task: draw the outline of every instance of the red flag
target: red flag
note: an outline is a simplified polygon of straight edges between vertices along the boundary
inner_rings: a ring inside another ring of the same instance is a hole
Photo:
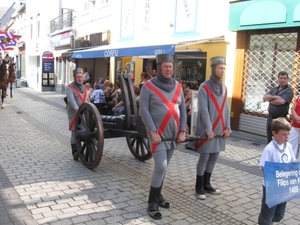
[[[13,34],[12,32],[4,31],[0,31],[0,49],[2,49],[4,51],[13,50],[21,36],[19,35]]]

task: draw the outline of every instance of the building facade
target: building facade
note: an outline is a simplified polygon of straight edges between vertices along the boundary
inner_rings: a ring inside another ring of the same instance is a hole
[[[22,75],[27,81],[28,86],[40,91],[54,90],[64,92],[66,86],[73,80],[72,71],[75,67],[87,68],[93,83],[101,78],[108,78],[114,83],[117,79],[117,74],[131,73],[134,77],[136,83],[140,83],[140,75],[148,67],[150,71],[156,68],[155,55],[165,51],[161,46],[171,47],[171,53],[176,55],[175,77],[178,81],[187,83],[193,89],[197,90],[199,85],[211,74],[209,60],[212,56],[221,55],[227,57],[227,74],[233,74],[233,62],[235,47],[235,33],[228,31],[229,2],[221,0],[204,1],[196,0],[182,1],[178,0],[169,2],[154,0],[142,0],[138,1],[132,0],[46,0],[42,2],[37,2],[33,0],[27,0],[25,12],[19,22],[23,21],[24,36],[19,44],[19,55],[22,55]],[[86,51],[95,51],[99,53],[104,49],[111,51],[119,51],[125,48],[129,49],[126,55],[108,55],[104,56],[96,55],[92,57],[75,57]],[[233,82],[233,76],[226,76],[224,81],[229,90],[228,95],[230,102]],[[53,57],[53,62],[49,58]]]
[[[232,129],[238,130],[266,136],[266,122],[268,114],[268,102],[263,102],[263,95],[273,87],[278,85],[277,77],[278,71],[286,71],[289,75],[289,84],[293,89],[295,96],[299,94],[299,76],[300,66],[299,62],[300,44],[300,34],[299,30],[300,24],[300,1],[270,0],[254,0],[250,1],[235,1],[230,3],[230,10],[229,29],[237,32],[237,36],[235,60],[235,69],[234,74],[235,80],[233,88],[232,111]]]
[[[203,82],[210,74],[209,58],[216,55],[222,55],[228,57],[229,68],[233,68],[232,61],[235,49],[231,42],[235,43],[235,35],[228,31],[228,24],[229,2],[219,0],[209,1],[198,1],[200,0],[163,2],[156,0],[143,0],[139,1],[129,0],[118,0],[114,1],[107,1],[107,8],[110,9],[110,26],[107,28],[110,32],[110,45],[82,50],[75,50],[72,57],[80,66],[82,61],[90,66],[89,62],[97,66],[94,69],[97,75],[97,71],[106,71],[107,75],[100,75],[104,77],[109,77],[111,81],[115,82],[117,75],[124,73],[133,73],[135,78],[135,82],[139,83],[141,72],[145,72],[147,67],[151,70],[156,68],[155,60],[155,55],[164,52],[167,47],[174,46],[173,52],[176,56],[175,73],[175,78],[182,82],[186,82],[192,89],[198,89],[199,84]],[[108,69],[98,62],[104,58],[110,64]],[[232,77],[228,76],[225,81],[228,86],[232,86]],[[98,1],[95,1],[94,10],[98,10]],[[152,46],[156,51],[150,52]],[[126,48],[131,49],[125,53]],[[78,25],[76,29],[80,33]],[[99,70],[98,65],[103,68]],[[216,5],[219,5],[216,10]],[[102,13],[95,13],[101,15]],[[104,54],[108,52],[111,54]]]

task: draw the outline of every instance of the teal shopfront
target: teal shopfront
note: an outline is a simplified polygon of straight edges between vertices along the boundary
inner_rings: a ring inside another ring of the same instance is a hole
[[[263,102],[263,95],[273,87],[278,85],[277,78],[278,71],[286,71],[289,75],[289,83],[293,88],[295,95],[300,94],[299,78],[300,66],[300,0],[252,0],[250,1],[235,1],[230,3],[230,7],[229,30],[237,32],[237,37],[235,61],[235,79],[231,111],[232,119],[231,124],[233,129],[260,135],[266,137],[266,126],[268,102]]]

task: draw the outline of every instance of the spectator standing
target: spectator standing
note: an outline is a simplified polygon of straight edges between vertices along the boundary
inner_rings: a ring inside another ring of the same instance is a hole
[[[157,75],[157,71],[158,70],[154,69],[152,71],[151,73],[148,66],[147,65],[146,69],[149,77],[152,78],[156,76]]]
[[[221,194],[220,190],[212,187],[210,182],[212,173],[220,152],[225,150],[226,138],[228,138],[231,132],[230,123],[230,115],[227,100],[227,89],[222,82],[222,79],[225,74],[226,67],[225,58],[221,56],[217,56],[210,59],[210,64],[212,72],[209,80],[206,81],[200,85],[198,93],[198,114],[195,132],[195,135],[202,137],[207,137],[204,139],[199,141],[196,146],[196,151],[201,152],[197,166],[197,172],[195,189],[197,197],[202,200],[206,199],[205,191],[212,194]],[[221,136],[221,138],[216,138],[216,135]]]
[[[88,95],[89,99],[92,93],[93,93],[94,89],[92,88],[90,83],[85,83],[85,86],[88,92]]]
[[[273,140],[264,148],[259,164],[264,172],[265,161],[273,162],[286,163],[294,162],[295,160],[294,151],[293,153],[292,147],[288,141],[289,133],[291,126],[284,117],[272,120],[271,127],[273,138]],[[262,200],[260,213],[258,219],[258,225],[274,225],[275,222],[280,222],[283,218],[285,213],[286,201],[273,207],[269,208],[265,201],[266,197],[265,180],[263,186],[263,196]]]
[[[99,110],[100,110],[101,106],[105,105],[106,102],[103,90],[100,88],[100,84],[95,83],[94,86],[94,90],[90,98],[91,101],[96,105]]]
[[[136,102],[139,102],[140,90],[140,88],[138,84],[133,84],[133,86],[135,97]]]
[[[288,84],[289,79],[288,74],[284,71],[282,71],[278,73],[278,81],[279,85],[278,86],[273,88],[267,93],[263,96],[263,100],[269,102],[268,111],[269,115],[267,121],[267,125],[266,129],[267,133],[267,138],[268,144],[272,139],[271,124],[272,120],[277,118],[280,117],[287,117],[287,116],[289,112],[289,105],[293,98],[293,92],[291,88]]]
[[[77,68],[73,71],[74,81],[66,87],[67,100],[67,112],[69,123],[69,129],[71,132],[71,137],[70,141],[71,145],[72,153],[74,160],[78,160],[78,154],[76,145],[75,134],[75,127],[74,127],[76,120],[76,114],[81,104],[82,104],[86,102],[90,102],[89,99],[87,90],[83,84],[84,77],[83,75],[83,71],[81,68]]]
[[[118,81],[115,86],[116,86],[115,90],[111,95],[111,97],[115,99],[115,101],[116,105],[112,108],[112,112],[113,111],[115,116],[123,115],[124,113],[124,107],[122,99],[122,95],[121,91],[120,84]]]
[[[147,129],[149,143],[151,147],[151,151],[154,161],[154,168],[151,181],[151,185],[149,194],[147,212],[154,219],[161,219],[162,216],[159,210],[159,206],[166,208],[170,208],[170,202],[164,199],[161,193],[163,183],[167,168],[174,151],[177,147],[177,145],[185,140],[186,116],[185,106],[183,93],[181,85],[173,77],[173,55],[163,54],[161,55],[157,55],[156,60],[158,68],[157,76],[147,81],[143,86],[141,90],[139,108],[141,117]],[[174,141],[162,141],[166,138],[174,139]]]
[[[148,79],[148,74],[144,72],[142,72],[141,75],[141,81],[139,86],[140,88],[141,89],[143,85]]]
[[[104,85],[105,79],[104,78],[100,78],[99,81],[100,88],[104,90]]]
[[[83,84],[88,83],[86,82],[90,82],[90,76],[86,67],[84,69],[84,80]]]
[[[111,93],[112,89],[109,85],[110,84],[109,80],[105,80],[103,84],[104,88],[103,91],[104,89],[104,94],[106,98],[106,99],[110,98]]]
[[[291,125],[292,125],[290,134],[288,142],[292,145],[293,151],[296,158],[300,157],[298,153],[300,141],[300,96],[299,96],[297,97],[292,109],[292,117],[293,117]]]

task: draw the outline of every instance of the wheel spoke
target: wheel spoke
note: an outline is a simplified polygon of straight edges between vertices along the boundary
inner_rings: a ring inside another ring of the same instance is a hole
[[[90,144],[91,156],[91,157],[93,161],[96,156],[97,154],[97,146],[93,145],[92,141]]]
[[[86,127],[86,121],[84,113],[83,115],[82,113],[79,117],[80,121],[80,125],[83,127]]]
[[[152,156],[148,143],[148,139],[145,137],[126,137],[127,143],[130,150],[134,157],[142,161],[150,159]]]
[[[84,154],[84,150],[86,146],[86,145],[83,141],[83,145],[81,145],[80,154]]]
[[[140,151],[140,153],[143,157],[145,154],[145,146],[142,138],[140,141],[140,147],[141,145]]]
[[[86,121],[86,126],[88,129],[91,125],[91,115],[90,111],[86,109],[85,111]]]
[[[136,144],[135,151],[137,155],[140,155],[139,152],[140,154],[139,150],[140,146],[141,148],[140,141],[139,139],[136,139]]]
[[[91,142],[93,146],[98,146],[98,140],[96,138],[95,136],[95,138],[91,138]]]
[[[141,140],[143,148],[143,150],[144,154],[142,155],[146,155],[147,153],[147,149],[149,149],[148,139],[144,138],[141,139]]]
[[[134,145],[136,140],[137,139],[133,138],[132,137],[130,145],[133,147],[134,147]]]
[[[86,146],[85,157],[85,161],[88,162],[89,162],[89,145]]]

